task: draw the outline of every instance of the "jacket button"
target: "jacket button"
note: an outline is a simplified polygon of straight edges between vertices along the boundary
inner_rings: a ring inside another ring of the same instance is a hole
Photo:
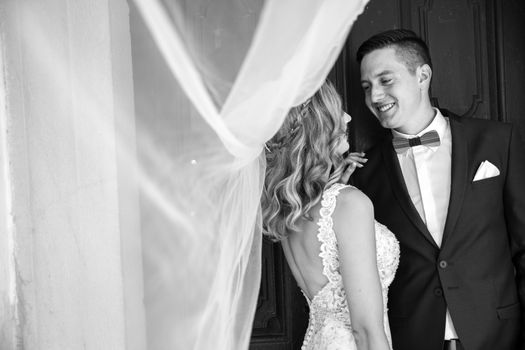
[[[434,289],[434,295],[438,297],[441,297],[443,295],[443,291],[442,288],[437,287],[437,288]]]
[[[448,265],[448,263],[444,260],[443,260],[439,262],[439,267],[443,269],[445,269]]]

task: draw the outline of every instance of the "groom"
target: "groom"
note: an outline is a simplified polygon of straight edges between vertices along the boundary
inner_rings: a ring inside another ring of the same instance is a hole
[[[524,150],[512,125],[491,121],[465,118],[431,107],[429,89],[432,73],[432,65],[427,45],[410,30],[392,30],[373,36],[361,45],[356,56],[361,66],[361,82],[367,105],[383,127],[391,130],[391,134],[369,152],[367,166],[356,171],[353,177],[356,186],[368,195],[374,203],[376,219],[396,234],[401,246],[400,265],[389,292],[389,319],[395,350],[432,350],[455,349],[478,350],[512,350],[524,348],[525,275],[525,167]]]

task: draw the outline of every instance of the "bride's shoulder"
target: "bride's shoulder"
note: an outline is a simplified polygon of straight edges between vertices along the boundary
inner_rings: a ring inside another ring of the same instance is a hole
[[[351,204],[356,205],[363,204],[365,205],[371,203],[367,195],[357,188],[353,186],[336,183],[327,189],[324,194],[324,197],[336,197],[337,205],[342,205]]]
[[[371,201],[367,195],[357,188],[353,186],[345,185],[339,188],[337,197],[336,202],[336,208],[334,213],[337,218],[337,216],[346,217],[351,214],[358,215],[367,215],[365,216],[373,215],[373,206]]]
[[[341,189],[337,198],[337,202],[332,217],[334,230],[336,234],[338,242],[345,244],[344,242],[351,245],[358,244],[359,239],[369,236],[374,229],[374,209],[371,200],[361,191],[355,187],[346,187]]]

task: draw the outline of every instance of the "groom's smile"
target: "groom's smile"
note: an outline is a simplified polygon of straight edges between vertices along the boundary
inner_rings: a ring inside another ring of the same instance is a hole
[[[387,104],[379,105],[378,104],[376,108],[380,111],[378,112],[386,112],[386,111],[391,109],[395,104],[396,103],[389,103]]]

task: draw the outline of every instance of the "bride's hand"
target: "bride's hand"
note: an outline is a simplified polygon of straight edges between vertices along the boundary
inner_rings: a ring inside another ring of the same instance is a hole
[[[356,168],[360,168],[364,166],[368,159],[364,157],[366,156],[364,152],[350,152],[344,160],[344,166],[346,167],[340,180],[340,182],[345,184],[348,183],[350,176],[352,175]]]

